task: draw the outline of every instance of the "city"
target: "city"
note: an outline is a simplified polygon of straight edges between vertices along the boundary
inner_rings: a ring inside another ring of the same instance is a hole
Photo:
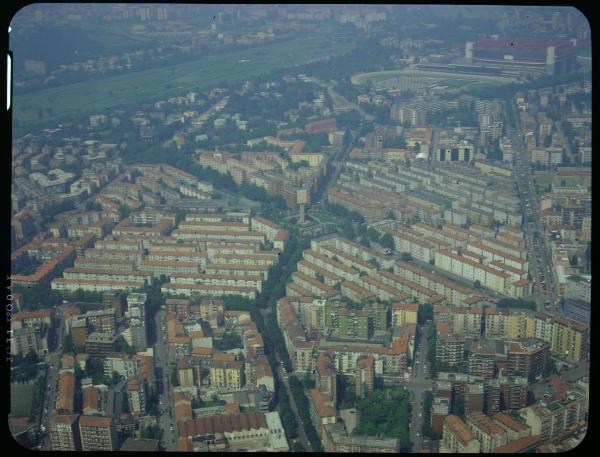
[[[572,7],[417,5],[298,5],[36,4],[18,11],[11,21],[10,44],[13,53],[11,239],[6,308],[7,370],[10,374],[9,428],[17,447],[52,451],[500,453],[568,451],[586,440],[589,398],[591,295],[591,30],[584,13]]]

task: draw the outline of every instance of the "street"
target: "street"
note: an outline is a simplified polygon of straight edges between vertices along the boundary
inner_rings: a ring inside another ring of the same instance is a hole
[[[424,395],[426,391],[430,391],[433,387],[433,383],[429,378],[429,367],[427,359],[428,344],[425,326],[421,326],[420,331],[421,335],[415,349],[418,353],[418,358],[415,351],[415,358],[411,378],[402,385],[409,391],[412,407],[412,413],[410,433],[411,441],[413,444],[412,452],[417,453],[421,452],[423,438],[421,431],[423,423],[423,412]]]
[[[528,154],[523,144],[522,135],[518,126],[517,128],[507,127],[507,134],[511,142],[516,158],[514,169],[516,182],[523,215],[523,229],[525,237],[529,269],[533,283],[533,297],[539,311],[544,309],[555,314],[563,314],[558,301],[554,269],[549,259],[544,237],[544,230],[541,220],[541,214],[532,175]],[[513,109],[512,105],[505,109]]]
[[[48,367],[46,380],[47,386],[42,403],[42,412],[40,416],[40,421],[38,425],[38,429],[43,430],[41,442],[42,449],[51,449],[49,433],[49,417],[55,412],[56,406],[57,387],[58,379],[58,369],[60,362],[63,349],[63,334],[64,326],[62,312],[65,305],[59,305],[56,309],[55,320],[55,324],[57,331],[55,350],[46,355],[44,361]]]
[[[174,410],[172,392],[170,381],[170,375],[175,362],[168,349],[166,341],[166,332],[161,329],[166,327],[166,311],[162,309],[155,314],[156,332],[156,338],[154,359],[155,367],[162,369],[162,388],[160,394],[160,399],[159,408],[162,412],[159,416],[158,420],[159,426],[163,431],[161,446],[167,451],[177,451],[177,424],[173,417]]]

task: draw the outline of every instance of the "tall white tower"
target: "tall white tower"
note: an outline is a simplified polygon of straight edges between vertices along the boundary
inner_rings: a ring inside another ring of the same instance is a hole
[[[465,59],[470,63],[474,62],[473,61],[473,49],[474,43],[472,42],[466,42],[465,45]]]

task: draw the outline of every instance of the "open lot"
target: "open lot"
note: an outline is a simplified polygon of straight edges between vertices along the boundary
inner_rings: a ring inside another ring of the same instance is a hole
[[[539,186],[542,190],[553,183],[553,179],[554,173],[551,172],[535,171],[533,175],[534,181],[535,184]]]
[[[44,90],[15,97],[13,110],[14,128],[33,128],[73,120],[79,120],[81,116],[96,113],[108,113],[113,109],[146,102],[150,102],[194,90],[201,90],[227,83],[237,82],[264,74],[274,69],[285,68],[302,64],[312,60],[349,51],[354,45],[350,42],[335,42],[322,33],[302,39],[295,39],[248,49],[228,52],[181,64],[141,71],[94,81],[82,82]]]
[[[35,382],[31,382],[26,384],[12,383],[10,395],[11,400],[10,415],[17,417],[29,416],[31,411],[34,394]]]

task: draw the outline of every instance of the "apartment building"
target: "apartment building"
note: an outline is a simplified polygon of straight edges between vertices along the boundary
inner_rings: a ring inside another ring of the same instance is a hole
[[[241,254],[216,254],[212,256],[211,263],[220,264],[249,265],[264,266],[269,267],[277,263],[280,250],[274,252],[265,252]]]
[[[375,358],[372,356],[368,356],[359,358],[356,365],[355,380],[355,390],[356,398],[365,397],[373,392],[375,379]]]
[[[327,304],[326,300],[309,297],[290,297],[290,302],[302,326],[310,332],[312,329],[325,330],[326,326],[325,312]]]
[[[497,359],[504,358],[504,347],[501,341],[480,340],[469,345],[470,352],[468,359],[468,366],[469,374],[486,377],[494,377]]]
[[[453,326],[441,321],[436,323],[437,331],[436,348],[436,352],[435,356],[438,363],[445,363],[451,365],[455,365],[464,362],[465,338],[463,335],[459,335],[454,332]]]
[[[115,335],[117,330],[116,319],[116,310],[112,308],[93,311],[89,311],[84,314],[86,320],[87,330],[88,333],[97,332],[101,332],[110,335]]]
[[[417,235],[413,230],[408,229],[401,231],[393,231],[388,232],[393,236],[396,252],[409,253],[412,257],[424,262],[433,262],[435,257],[435,253],[437,249],[440,249],[440,245],[427,240],[425,237]]]
[[[296,315],[294,308],[291,303],[292,299],[287,297],[280,299],[277,303],[277,322],[283,334],[285,344],[293,364],[295,371],[304,372],[312,372],[315,365],[313,357],[313,352],[316,346],[314,341],[306,341],[306,334]]]
[[[452,322],[455,333],[472,338],[479,338],[482,332],[483,314],[483,309],[479,307],[455,307],[450,310],[452,317]],[[441,310],[442,308],[437,305],[434,305],[434,315],[436,309]]]
[[[367,200],[358,199],[343,191],[341,188],[332,187],[327,190],[327,198],[329,203],[342,205],[351,211],[355,211],[364,216],[367,222],[373,222],[385,218],[386,210],[385,206],[379,203],[371,203]]]
[[[81,279],[56,278],[52,280],[51,289],[68,292],[75,292],[79,289],[92,292],[107,292],[130,291],[141,288],[139,282],[126,281],[106,280]]]
[[[396,285],[389,285],[382,281],[369,276],[361,276],[357,281],[358,285],[373,293],[381,300],[389,300],[404,303],[411,301],[411,296],[405,293]]]
[[[340,276],[330,272],[312,263],[304,260],[300,260],[297,264],[297,269],[301,272],[310,276],[318,280],[322,280],[327,286],[331,287],[335,287],[339,283],[343,281],[343,278]]]
[[[219,389],[241,389],[243,385],[243,365],[241,362],[234,360],[218,360],[213,356],[212,366],[210,368],[210,377],[212,386]]]
[[[365,273],[372,275],[377,271],[377,267],[373,264],[359,259],[351,255],[347,254],[331,245],[318,245],[314,250],[320,254],[328,258],[340,263],[349,268],[352,268]]]
[[[484,264],[471,259],[460,252],[444,251],[438,251],[435,255],[435,265],[441,269],[473,282],[478,281],[484,286],[502,294],[509,294],[510,275]]]
[[[552,320],[552,329],[551,350],[553,355],[564,359],[568,361],[572,361],[577,362],[583,359],[587,351],[586,350],[588,344],[590,327],[586,325],[557,316]]]
[[[97,415],[101,412],[100,399],[100,390],[92,386],[86,386],[83,390],[83,399],[82,410],[83,414],[87,416],[93,415]]]
[[[92,332],[86,337],[85,342],[85,352],[92,357],[103,357],[114,352],[114,343],[115,339],[112,335],[100,332]]]
[[[304,289],[308,290],[310,296],[313,296],[326,299],[330,299],[339,296],[339,292],[333,288],[329,287],[317,280],[299,271],[297,271],[292,273],[292,281]]]
[[[499,406],[499,411],[516,411],[522,409],[527,405],[528,391],[528,378],[524,377],[510,376],[501,375],[496,380],[500,389]]]
[[[397,326],[402,326],[406,324],[417,324],[418,304],[393,303],[392,306],[392,325]]]
[[[508,414],[498,412],[492,416],[493,421],[505,430],[507,434],[507,443],[530,436],[531,430],[526,424],[521,421],[514,418]]]
[[[433,291],[437,294],[447,297],[448,304],[459,305],[463,303],[465,299],[473,293],[472,288],[464,286],[431,271],[423,269],[408,262],[399,260],[394,264],[394,273],[403,278],[416,283],[423,287]]]
[[[132,377],[127,380],[127,397],[131,414],[135,416],[144,416],[146,413],[147,400],[145,387],[143,382],[140,378]]]
[[[443,426],[442,439],[440,445],[440,452],[461,453],[477,453],[481,452],[481,444],[476,438],[468,426],[458,417],[454,415],[449,415],[444,419]]]
[[[31,352],[41,355],[48,352],[47,342],[47,338],[43,338],[41,334],[40,329],[32,327],[26,327],[22,328],[13,328],[10,337],[10,353],[13,355],[20,355],[25,356]]]
[[[345,281],[341,284],[341,288],[340,290],[342,295],[349,298],[355,302],[360,303],[371,300],[375,299],[375,294],[362,287],[355,284],[349,281]]]
[[[112,281],[119,282],[133,282],[137,283],[141,286],[145,283],[151,283],[152,279],[152,275],[141,271],[125,270],[117,271],[110,269],[98,269],[76,268],[66,268],[63,273],[63,278],[76,280],[80,279],[87,280]]]
[[[370,337],[369,318],[369,312],[365,310],[352,310],[344,309],[339,312],[338,321],[339,319],[339,334],[341,338],[359,339],[366,340]]]
[[[529,406],[520,412],[524,416],[526,424],[530,427],[532,435],[540,435],[541,439],[548,440],[555,438],[584,419],[584,410],[586,403],[584,395],[580,392],[576,391],[570,391],[561,400],[552,402],[547,404],[539,403]]]
[[[199,284],[182,284],[170,282],[168,283],[164,283],[161,287],[161,292],[168,295],[177,296],[182,295],[188,297],[196,295],[199,296],[206,296],[210,297],[228,295],[239,295],[251,299],[255,299],[257,290],[255,287],[221,285]]]
[[[56,409],[59,414],[73,414],[74,412],[75,379],[75,375],[73,371],[61,371],[59,375],[59,379],[57,396]]]
[[[54,319],[54,311],[46,308],[35,311],[20,311],[17,313],[12,315],[11,320],[11,328],[15,329],[24,328],[34,328],[51,327]]]
[[[274,421],[278,426],[273,426],[271,416],[279,414],[275,412],[268,413],[256,412],[245,413],[212,415],[181,420],[178,424],[179,437],[178,444],[178,450],[184,452],[217,451],[223,451],[230,445],[242,446],[248,449],[254,449],[267,451],[272,450],[287,450],[287,441],[284,446],[278,446],[274,448],[273,444],[278,443],[276,430],[281,430],[280,422]],[[269,444],[264,446],[265,441]]]
[[[335,407],[337,404],[337,378],[333,363],[333,358],[329,353],[323,352],[317,356],[315,378],[315,386],[321,393],[326,395],[329,401],[333,402]]]
[[[316,389],[310,389],[309,406],[311,419],[316,428],[320,438],[322,439],[324,432],[324,426],[328,424],[335,424],[337,421],[337,411],[334,402],[325,394]]]
[[[517,342],[507,342],[507,374],[514,376],[521,376],[527,378],[531,377],[535,378],[543,374],[550,360],[550,344],[541,340],[530,339]]]
[[[79,420],[79,429],[81,444],[81,450],[86,451],[113,451],[117,449],[118,445],[118,439],[114,419],[110,417],[86,416],[81,416]]]
[[[531,312],[523,311],[519,311],[515,312],[510,310],[495,308],[487,308],[485,314],[485,334],[486,338],[494,339],[515,340],[520,340],[530,338],[535,336],[535,319]]]
[[[111,376],[113,372],[117,372],[121,376],[126,379],[139,376],[141,373],[140,364],[140,360],[126,354],[110,354],[103,359],[104,375]]]
[[[359,276],[359,272],[354,269],[339,262],[325,255],[320,254],[317,252],[309,249],[303,252],[303,258],[307,261],[323,269],[339,276],[346,280],[355,282]]]
[[[490,453],[495,449],[506,444],[508,440],[508,434],[506,430],[489,417],[482,413],[473,411],[467,414],[466,418],[466,422],[473,435],[481,444],[480,452],[485,453]]]
[[[79,415],[75,414],[67,415],[62,415],[58,414],[51,417],[49,431],[51,447],[53,451],[77,451],[81,450],[81,446],[78,423],[79,419]]]
[[[468,239],[468,237],[461,233],[448,230],[443,228],[441,229],[422,223],[417,223],[412,226],[413,230],[425,236],[427,236],[449,244],[453,247],[466,247]]]

